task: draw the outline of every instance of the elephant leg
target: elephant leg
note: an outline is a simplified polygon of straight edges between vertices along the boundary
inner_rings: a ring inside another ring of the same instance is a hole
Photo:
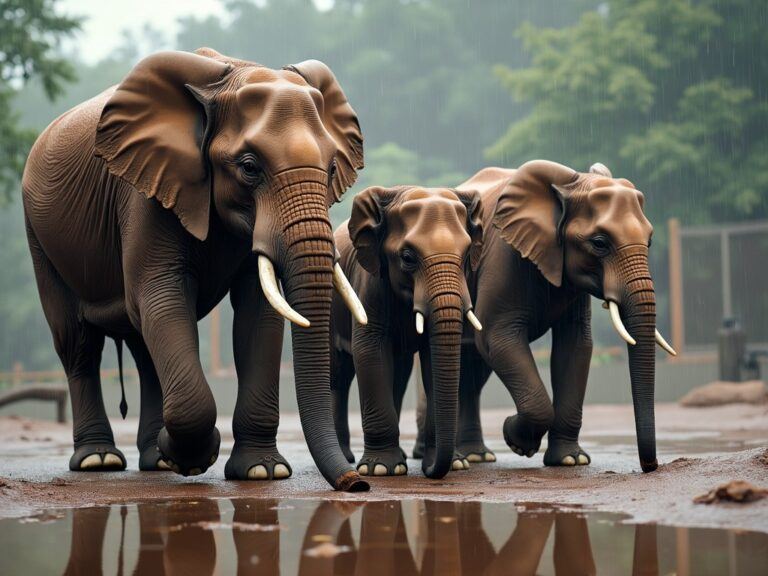
[[[166,271],[135,288],[142,295],[138,303],[142,337],[150,354],[162,388],[163,402],[163,426],[157,436],[157,444],[161,457],[174,472],[186,476],[198,475],[206,471],[219,457],[220,435],[216,425],[216,406],[200,362],[196,307],[196,284],[191,277],[180,276]]]
[[[359,389],[364,437],[364,453],[357,465],[358,472],[362,475],[402,475],[407,473],[407,464],[399,445],[399,431],[398,418],[393,398],[394,360],[389,338],[374,328],[371,324],[364,326],[356,324],[353,330],[352,348]]]
[[[399,424],[402,407],[404,398],[413,368],[413,355],[409,354],[405,354],[402,358],[398,358],[395,363],[393,386],[393,399]],[[401,449],[403,455],[403,459],[408,459],[405,451]]]
[[[245,271],[239,274],[232,286],[230,296],[234,312],[233,333],[234,358],[238,379],[238,393],[233,419],[234,447],[225,468],[225,478],[235,480],[267,480],[288,478],[293,473],[290,464],[278,451],[276,441],[279,419],[279,383],[284,324],[284,319],[268,303],[261,291],[257,268],[249,265]]]
[[[113,433],[104,407],[99,370],[105,337],[103,332],[83,319],[79,313],[80,302],[66,285],[42,250],[31,229],[27,226],[28,237],[37,282],[44,313],[52,333],[55,348],[64,368],[68,382],[73,419],[74,452],[68,464],[71,471],[100,471],[125,470],[126,458],[115,446]]]
[[[140,412],[137,439],[137,447],[139,451],[139,469],[143,471],[159,471],[171,469],[161,458],[157,446],[158,435],[163,426],[163,400],[160,382],[149,352],[138,333],[135,337],[126,338],[126,343],[134,359],[138,371],[140,383]]]
[[[428,463],[433,462],[436,449],[436,435],[435,425],[433,379],[431,352],[428,344],[422,346],[419,352],[419,358],[421,369],[422,378],[426,395],[426,415],[424,427],[425,433],[424,437],[425,447],[422,465],[423,471]],[[465,470],[469,470],[469,463],[465,456],[457,450],[454,450],[451,469],[455,471]]]
[[[498,322],[486,335],[488,345],[487,362],[501,380],[512,396],[518,410],[517,414],[506,419],[503,428],[505,441],[516,454],[530,458],[538,452],[542,438],[551,426],[554,418],[554,409],[537,369],[528,341],[527,332],[524,327]]]
[[[553,327],[552,355],[550,360],[554,410],[554,421],[548,435],[548,447],[544,456],[544,464],[550,466],[559,466],[588,465],[592,458],[579,446],[578,439],[582,423],[582,411],[592,351],[592,342],[590,324],[590,304],[588,295],[583,295],[572,305]]]
[[[331,353],[336,355],[332,363],[331,386],[331,397],[335,429],[342,451],[349,462],[354,464],[355,458],[350,447],[350,440],[348,404],[351,383],[355,375],[354,364],[352,356],[343,351],[338,350]]]
[[[484,444],[480,415],[480,396],[482,389],[491,373],[490,369],[473,346],[462,346],[461,368],[459,392],[459,417],[457,439],[457,450],[465,455],[469,463],[496,462],[496,455]]]

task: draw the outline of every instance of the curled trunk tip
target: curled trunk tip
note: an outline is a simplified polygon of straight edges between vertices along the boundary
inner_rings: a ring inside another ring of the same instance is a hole
[[[370,490],[370,485],[359,476],[358,472],[352,470],[345,473],[338,477],[334,485],[334,489],[338,491],[351,492],[366,492]]]

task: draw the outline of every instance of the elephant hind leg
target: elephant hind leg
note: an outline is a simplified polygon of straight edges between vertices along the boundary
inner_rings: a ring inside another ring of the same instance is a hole
[[[334,423],[338,440],[343,453],[350,463],[355,463],[355,457],[350,448],[350,435],[348,417],[348,404],[350,387],[355,375],[354,364],[352,356],[342,351],[336,351],[332,368],[331,385],[331,394]]]
[[[148,350],[141,336],[137,334],[126,339],[126,343],[134,359],[139,374],[140,386],[140,412],[137,439],[137,447],[139,451],[139,469],[143,471],[157,471],[170,470],[169,466],[161,459],[157,446],[158,435],[163,426],[163,417],[162,392],[159,378]]]
[[[69,462],[70,470],[79,471],[125,470],[126,460],[123,454],[115,447],[113,435],[103,402],[99,370],[105,337],[103,331],[88,322],[78,314],[80,303],[77,297],[64,282],[42,249],[28,224],[27,233],[39,292],[45,316],[51,330],[56,351],[63,365],[68,381],[73,418],[74,453]]]

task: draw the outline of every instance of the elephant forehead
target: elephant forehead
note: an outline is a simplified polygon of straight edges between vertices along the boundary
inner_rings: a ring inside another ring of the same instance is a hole
[[[404,200],[397,210],[396,219],[405,238],[425,256],[441,253],[462,253],[469,247],[470,239],[466,229],[466,209],[451,191],[434,191],[422,196],[417,192]]]
[[[320,92],[311,86],[298,84],[282,77],[275,76],[271,79],[246,83],[236,91],[236,101],[241,114],[245,119],[256,119],[261,117],[265,114],[275,114],[289,122],[298,117],[315,117],[319,120],[323,107],[323,98]]]
[[[641,192],[629,187],[612,185],[590,191],[588,195],[588,202],[596,219],[596,227],[608,233],[618,241],[624,240],[630,242],[647,238],[652,231],[652,226],[645,216],[643,210],[644,197]]]

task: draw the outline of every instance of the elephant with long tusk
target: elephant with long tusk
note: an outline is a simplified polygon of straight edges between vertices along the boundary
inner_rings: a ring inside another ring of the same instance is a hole
[[[143,470],[170,469],[185,476],[203,473],[217,460],[220,443],[216,407],[200,361],[197,322],[229,293],[234,312],[233,343],[239,390],[233,418],[234,447],[223,471],[228,479],[253,480],[288,478],[292,468],[277,449],[278,387],[284,318],[291,322],[297,399],[304,436],[320,472],[335,489],[355,491],[369,488],[339,449],[332,418],[328,345],[332,294],[335,286],[359,323],[365,323],[365,313],[337,262],[328,210],[354,181],[363,164],[363,143],[358,120],[330,68],[313,59],[277,71],[204,48],[194,52],[160,52],[139,62],[120,83],[63,115],[43,132],[29,156],[22,185],[28,237],[43,308],[69,381],[72,402],[75,449],[69,464],[72,470],[125,469],[125,458],[115,445],[100,391],[99,362],[105,336],[127,344],[136,361],[140,378],[139,467]]]
[[[538,451],[543,436],[548,432],[548,446],[543,463],[552,466],[589,465],[590,457],[579,445],[578,438],[582,422],[582,409],[592,350],[590,295],[604,301],[618,335],[627,343],[639,456],[643,472],[657,468],[654,424],[655,344],[674,356],[675,352],[656,329],[655,293],[647,261],[653,228],[643,213],[644,197],[628,180],[613,177],[603,164],[594,164],[586,174],[553,162],[536,160],[514,169],[486,168],[457,188],[482,192],[485,235],[479,266],[470,279],[477,316],[485,329],[475,333],[475,344],[462,347],[459,426],[456,448],[472,462],[495,461],[495,456],[484,444],[479,415],[479,393],[493,370],[511,393],[517,407],[517,414],[506,419],[503,429],[506,442],[516,454],[531,457]],[[530,343],[552,329],[551,373],[553,399],[548,397],[530,350]]]
[[[333,312],[332,389],[337,432],[342,447],[350,462],[355,462],[350,449],[347,404],[351,380],[357,375],[363,418],[364,452],[356,468],[363,475],[401,475],[407,472],[406,457],[399,444],[399,415],[404,392],[412,369],[414,353],[419,353],[427,399],[427,447],[422,469],[429,478],[442,478],[450,469],[463,470],[469,466],[463,456],[454,450],[458,399],[460,346],[465,323],[477,330],[483,330],[474,313],[466,278],[471,267],[477,265],[482,243],[481,207],[479,193],[441,188],[428,189],[417,186],[404,186],[395,188],[371,187],[355,197],[350,220],[337,229],[335,236],[340,255],[338,265],[347,273],[369,316],[367,323],[350,313],[342,300],[347,291],[341,290],[334,298]]]

